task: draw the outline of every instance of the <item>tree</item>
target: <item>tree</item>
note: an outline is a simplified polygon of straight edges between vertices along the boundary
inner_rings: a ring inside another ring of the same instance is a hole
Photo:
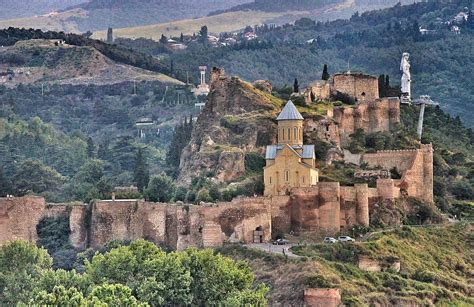
[[[181,31],[180,38],[180,42],[184,42],[184,36],[182,32]]]
[[[100,198],[105,195],[100,195],[99,187],[103,193],[111,189],[105,185],[106,183],[105,178],[103,181],[104,175],[104,161],[95,159],[91,159],[84,164],[68,184],[66,184],[65,189],[68,194],[73,196],[74,200],[80,200],[85,202],[89,202],[90,200]]]
[[[208,189],[203,187],[198,192],[196,197],[196,201],[197,203],[202,202],[211,202],[213,201],[212,197],[211,197]]]
[[[299,93],[299,84],[297,78],[295,78],[293,86],[293,93]]]
[[[474,10],[470,8],[468,16],[467,25],[469,29],[474,30]]]
[[[328,72],[328,68],[327,64],[324,64],[323,71],[321,79],[323,80],[327,80],[325,81],[329,80],[330,76]]]
[[[142,240],[138,240],[133,242],[128,246],[122,246],[115,248],[104,254],[98,254],[94,256],[90,262],[86,260],[86,272],[90,277],[94,283],[99,284],[106,282],[117,284],[129,284],[139,300],[149,302],[166,302],[172,305],[189,305],[191,302],[190,289],[191,279],[188,267],[183,265],[185,254],[175,253],[165,253],[153,243]]]
[[[0,166],[0,197],[4,197],[8,194],[11,193],[11,184],[7,177],[6,178],[4,170],[2,166]]]
[[[145,198],[150,201],[159,202],[169,202],[172,198],[174,194],[175,186],[172,178],[163,173],[159,174],[161,175],[151,177],[151,178],[148,184],[148,187],[144,190]]]
[[[57,190],[62,184],[64,182],[65,178],[55,170],[47,166],[36,160],[25,160],[20,166],[14,177],[14,189],[18,195],[25,195],[29,191],[36,193],[40,193]]]
[[[185,201],[188,190],[186,187],[180,186],[176,189],[174,197],[174,201]]]
[[[98,158],[102,160],[109,160],[110,158],[110,153],[109,144],[108,140],[105,141],[99,144],[97,155]]]
[[[163,44],[166,44],[168,42],[168,38],[163,34],[162,34],[160,39],[159,42]]]
[[[20,302],[27,304],[39,279],[42,270],[51,268],[53,260],[48,254],[46,250],[35,246],[35,244],[24,241],[11,241],[0,247],[0,305],[5,306],[13,306]]]
[[[75,288],[71,288],[67,289],[61,285],[59,286],[55,286],[51,293],[44,291],[40,291],[36,296],[30,303],[34,305],[45,306],[81,306],[85,305],[85,300],[83,294]]]
[[[201,42],[205,45],[207,45],[208,41],[208,28],[205,24],[204,26],[202,26],[200,31],[199,33]]]
[[[142,192],[147,185],[149,181],[150,177],[146,160],[143,153],[143,148],[138,148],[137,153],[135,160],[134,175],[134,181],[136,184],[139,191]]]
[[[254,276],[248,265],[243,262],[230,259],[219,254],[215,254],[211,249],[204,250],[188,249],[185,253],[188,255],[185,259],[185,266],[189,268],[192,279],[191,288],[191,292],[193,296],[193,305],[218,305],[224,301],[230,296],[250,288],[254,280]]]
[[[87,154],[89,159],[93,159],[95,156],[95,146],[91,137],[88,137],[87,142]]]
[[[88,301],[92,304],[90,305],[106,304],[106,306],[147,306],[147,304],[139,304],[136,298],[132,294],[132,290],[128,287],[122,284],[106,284],[94,287],[88,297]]]

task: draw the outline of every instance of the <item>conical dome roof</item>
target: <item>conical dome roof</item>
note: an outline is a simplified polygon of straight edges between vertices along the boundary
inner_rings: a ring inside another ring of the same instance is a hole
[[[304,119],[295,106],[291,100],[289,100],[277,118],[277,120],[304,120]]]

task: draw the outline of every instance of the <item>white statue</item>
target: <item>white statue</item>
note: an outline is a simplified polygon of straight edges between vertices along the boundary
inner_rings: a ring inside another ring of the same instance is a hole
[[[400,69],[403,73],[401,80],[401,91],[404,95],[406,98],[410,99],[411,97],[411,80],[410,65],[409,58],[410,54],[405,52],[402,56],[401,62]]]

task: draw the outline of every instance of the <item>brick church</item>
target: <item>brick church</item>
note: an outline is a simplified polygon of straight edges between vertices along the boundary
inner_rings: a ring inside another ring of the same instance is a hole
[[[318,182],[318,169],[316,169],[316,163],[314,145],[303,145],[303,125],[304,119],[290,99],[287,103],[277,118],[278,124],[278,144],[266,146],[266,166],[264,170],[265,196],[289,195],[291,189],[295,187],[310,187],[314,185]]]

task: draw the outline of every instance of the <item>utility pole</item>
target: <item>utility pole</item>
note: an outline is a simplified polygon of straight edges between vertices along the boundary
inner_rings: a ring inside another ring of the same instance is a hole
[[[421,95],[420,98],[415,100],[414,102],[419,105],[420,105],[420,111],[417,129],[417,134],[419,139],[421,140],[423,130],[424,114],[426,105],[439,105],[439,103],[434,102],[429,95]]]

